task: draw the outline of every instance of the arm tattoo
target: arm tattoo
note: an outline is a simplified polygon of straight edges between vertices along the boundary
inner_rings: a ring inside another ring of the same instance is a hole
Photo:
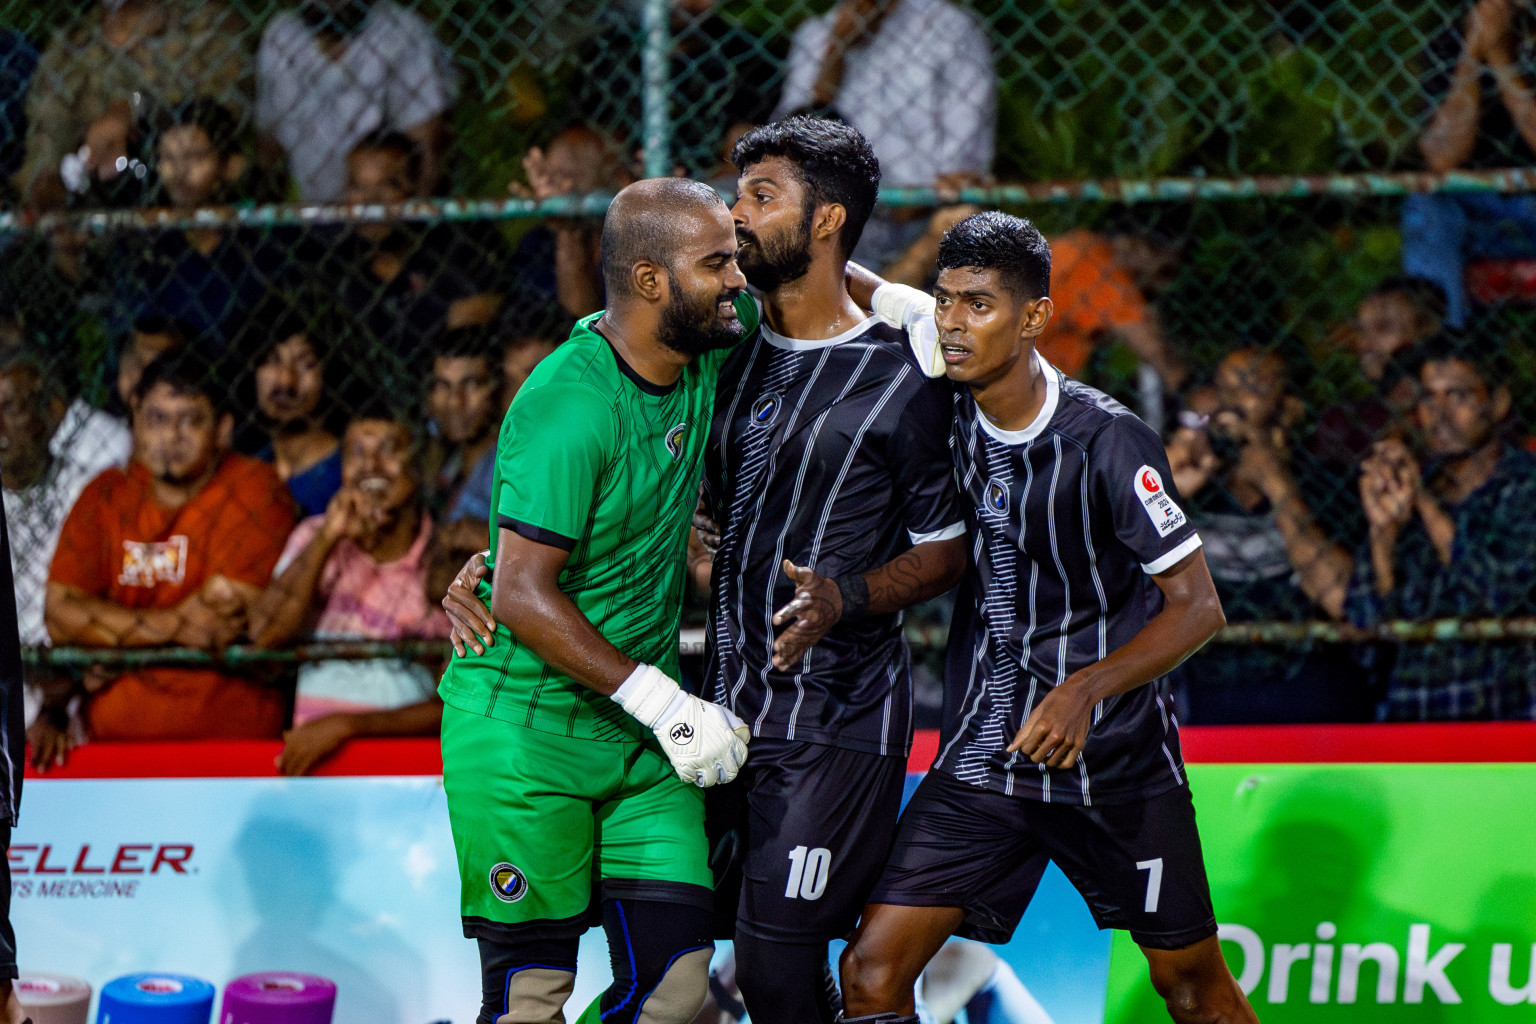
[[[890,614],[942,594],[955,582],[957,574],[953,572],[951,541],[915,546],[882,566],[862,574],[867,585],[868,609],[873,614]]]

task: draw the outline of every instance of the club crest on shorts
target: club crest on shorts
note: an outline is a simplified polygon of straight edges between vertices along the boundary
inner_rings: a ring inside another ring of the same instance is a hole
[[[674,462],[678,459],[682,451],[683,442],[687,428],[687,424],[685,420],[671,428],[665,435],[665,445]]]
[[[758,399],[751,408],[751,423],[752,427],[765,428],[771,426],[775,420],[782,403],[782,396],[777,393],[770,393]]]
[[[525,875],[515,866],[507,862],[499,862],[489,872],[489,883],[496,897],[502,902],[514,903],[520,900],[527,894],[529,887]]]
[[[988,482],[985,489],[984,499],[986,507],[989,511],[1001,515],[1009,514],[1011,500],[1009,490],[1005,483],[993,479]]]

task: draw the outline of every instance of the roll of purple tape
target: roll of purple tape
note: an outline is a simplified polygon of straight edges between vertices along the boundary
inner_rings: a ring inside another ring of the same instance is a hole
[[[290,972],[263,972],[235,978],[225,988],[222,1007],[218,1018],[219,1024],[331,1024],[336,996],[336,985],[329,980],[320,976]]]

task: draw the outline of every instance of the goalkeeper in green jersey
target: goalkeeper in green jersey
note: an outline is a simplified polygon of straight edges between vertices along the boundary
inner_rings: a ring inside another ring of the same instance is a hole
[[[464,932],[479,943],[485,987],[479,1024],[557,1023],[574,985],[578,939],[601,910],[616,982],[577,1019],[608,1024],[687,1024],[704,1001],[712,942],[712,879],[705,836],[703,787],[732,780],[745,759],[748,730],[730,711],[687,694],[678,687],[678,633],[691,516],[696,506],[718,372],[727,350],[756,325],[758,315],[736,263],[737,241],[731,214],[716,192],[701,183],[669,178],[641,181],[619,192],[605,218],[600,249],[609,309],[582,321],[518,391],[498,438],[493,494],[491,580],[479,589],[497,623],[493,644],[456,655],[441,683],[444,781],[460,868]]]

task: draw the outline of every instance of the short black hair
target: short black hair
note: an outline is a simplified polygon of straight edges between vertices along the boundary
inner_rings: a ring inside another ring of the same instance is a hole
[[[839,120],[810,116],[795,116],[754,128],[742,136],[732,151],[731,160],[740,171],[767,158],[781,157],[794,164],[814,204],[831,203],[843,205],[847,216],[840,237],[842,256],[852,254],[878,199],[881,172],[879,163],[866,137],[855,128]]]
[[[368,134],[353,146],[351,153],[368,152],[383,152],[397,155],[405,159],[407,174],[413,182],[420,180],[423,164],[423,154],[420,145],[409,136],[397,130],[377,130]]]
[[[638,182],[622,190],[610,206],[604,220],[600,244],[602,273],[608,299],[623,298],[633,294],[631,271],[636,263],[645,260],[655,261],[670,270],[675,264],[678,245],[687,237],[677,225],[678,218],[689,213],[724,206],[724,201],[712,187],[702,182],[681,178],[653,178]]]
[[[430,349],[431,361],[441,358],[483,358],[496,376],[500,376],[499,347],[493,328],[487,325],[470,325],[445,330],[438,335]]]
[[[1471,366],[1491,394],[1500,387],[1507,386],[1510,370],[1501,348],[1490,339],[1477,337],[1458,331],[1446,329],[1421,340],[1412,349],[1412,368],[1416,377],[1426,364],[1458,361]]]
[[[971,267],[998,270],[1003,287],[1018,298],[1028,301],[1048,296],[1051,270],[1051,251],[1047,241],[1035,226],[1026,219],[996,211],[986,211],[966,218],[949,229],[940,244],[936,266],[941,270]]]
[[[196,346],[169,349],[153,359],[144,370],[134,391],[134,398],[141,402],[155,387],[163,385],[176,394],[188,397],[202,397],[207,399],[216,414],[221,415],[229,411],[229,396],[216,365]]]
[[[1443,323],[1449,310],[1445,289],[1438,283],[1423,277],[1412,275],[1393,275],[1382,280],[1367,293],[1365,298],[1393,295],[1402,295],[1421,313]]]
[[[173,107],[160,130],[161,137],[170,129],[181,127],[196,127],[202,129],[217,152],[226,158],[239,152],[241,148],[238,120],[228,108],[213,98],[201,96],[189,99]]]
[[[360,401],[350,412],[346,419],[348,425],[362,421],[381,421],[395,424],[403,428],[410,436],[413,449],[419,446],[421,438],[418,419],[400,402],[382,393],[375,392]]]

